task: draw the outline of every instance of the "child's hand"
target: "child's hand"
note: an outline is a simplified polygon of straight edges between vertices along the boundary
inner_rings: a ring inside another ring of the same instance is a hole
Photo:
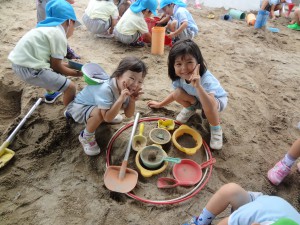
[[[200,68],[200,64],[198,64],[193,71],[193,72],[189,80],[190,81],[192,86],[195,88],[199,87],[200,85],[200,78],[201,80],[199,72]]]
[[[131,93],[131,98],[136,101],[138,100],[138,98],[145,92],[142,92],[142,88],[140,88],[135,91]]]
[[[126,98],[131,95],[131,94],[128,88],[127,87],[125,80],[123,83],[123,87],[121,92],[120,97],[122,101],[125,101]]]
[[[151,101],[147,102],[148,107],[153,108],[162,108],[160,106],[160,102],[154,101]]]
[[[171,33],[167,34],[168,37],[172,39],[173,38],[175,37],[174,33],[175,34],[174,32],[169,32]]]

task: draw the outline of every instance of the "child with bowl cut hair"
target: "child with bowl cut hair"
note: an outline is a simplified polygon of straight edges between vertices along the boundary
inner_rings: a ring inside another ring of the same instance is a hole
[[[45,19],[47,15],[45,8],[46,8],[46,4],[51,0],[36,0],[37,16],[37,23],[38,23]],[[80,59],[80,56],[77,54],[75,52],[68,44],[67,48],[67,52],[66,57],[68,59]],[[75,0],[65,0],[71,4],[74,4],[75,2]]]
[[[96,37],[105,38],[112,38],[113,36],[113,32],[114,28],[118,21],[119,17],[119,12],[117,7],[114,3],[113,0],[90,0],[84,14],[82,18],[83,22],[87,28],[92,34],[96,34],[98,36]]]
[[[147,22],[146,24],[145,18],[150,17],[152,14],[157,15],[156,10],[158,5],[157,0],[137,0],[136,2],[132,3],[118,22],[114,30],[115,39],[125,44],[128,44],[135,47],[143,47],[144,43],[138,40],[144,33],[144,38],[151,42],[151,34],[148,29]]]
[[[186,4],[183,2],[179,0],[161,0],[160,4],[160,8],[162,9],[164,13],[170,16],[170,19],[166,27],[170,32],[168,35],[168,37],[173,39],[175,43],[178,39],[192,39],[198,34],[199,30],[191,14],[186,8]]]
[[[100,153],[100,149],[95,138],[95,132],[100,123],[113,121],[116,117],[121,109],[123,109],[126,117],[132,117],[135,110],[135,102],[142,93],[142,85],[147,72],[147,68],[143,61],[135,57],[127,57],[122,59],[117,68],[112,75],[110,79],[99,85],[88,85],[80,92],[76,96],[74,100],[68,106],[65,114],[73,118],[77,122],[86,124],[85,128],[79,135],[79,140],[83,147],[85,153],[90,156],[96,155]]]
[[[18,42],[14,48],[10,53],[8,58],[12,63],[12,69],[18,77],[29,84],[41,87],[46,89],[55,91],[53,96],[45,95],[45,102],[50,103],[54,102],[57,97],[63,92],[64,93],[63,100],[64,105],[66,105],[73,100],[76,90],[74,83],[64,76],[70,76],[79,77],[83,75],[82,72],[68,68],[67,64],[62,61],[67,52],[67,38],[73,35],[74,27],[81,25],[77,20],[73,7],[66,0],[52,0],[47,3],[46,8],[47,18],[36,25],[38,26],[26,33]]]
[[[216,150],[220,150],[223,145],[222,129],[220,124],[220,120],[218,112],[222,111],[226,108],[228,99],[227,94],[219,82],[207,68],[199,47],[196,43],[189,39],[179,41],[174,44],[169,53],[168,60],[168,75],[172,82],[174,91],[167,96],[162,102],[153,101],[149,101],[148,106],[152,108],[160,108],[171,103],[171,102],[176,101],[184,107],[178,115],[177,114],[176,120],[182,123],[186,123],[196,112],[197,109],[202,109],[209,122],[211,135],[210,142],[210,147]]]

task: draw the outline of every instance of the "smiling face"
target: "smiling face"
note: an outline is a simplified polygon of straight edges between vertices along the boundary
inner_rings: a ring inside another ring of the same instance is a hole
[[[116,76],[119,92],[120,92],[125,88],[126,88],[132,93],[133,93],[142,87],[143,82],[144,80],[143,73],[141,72],[134,72],[130,70],[126,70],[121,76],[117,77]]]
[[[191,55],[187,54],[188,55],[183,55],[176,57],[174,65],[175,72],[177,76],[188,81],[196,66],[198,64],[195,58]]]

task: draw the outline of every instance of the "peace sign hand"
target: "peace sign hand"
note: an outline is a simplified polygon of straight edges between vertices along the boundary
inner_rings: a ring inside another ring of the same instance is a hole
[[[200,68],[200,64],[197,64],[193,71],[189,80],[191,84],[194,88],[200,87],[200,78],[201,80],[199,72]]]
[[[130,92],[128,88],[127,90],[127,86],[125,80],[123,83],[123,87],[121,92],[120,97],[122,100],[123,102],[126,98],[126,97],[130,96],[131,93]]]

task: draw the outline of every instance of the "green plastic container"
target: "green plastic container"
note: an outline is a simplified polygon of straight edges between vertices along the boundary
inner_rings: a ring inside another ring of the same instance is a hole
[[[234,9],[232,9],[229,11],[229,15],[233,18],[236,19],[241,20],[245,19],[246,15],[243,11],[238,10]]]
[[[84,80],[87,84],[92,85],[97,85],[102,83],[110,78],[110,77],[104,70],[101,66],[95,63],[86,63],[88,64],[84,64],[81,69],[83,73]]]

